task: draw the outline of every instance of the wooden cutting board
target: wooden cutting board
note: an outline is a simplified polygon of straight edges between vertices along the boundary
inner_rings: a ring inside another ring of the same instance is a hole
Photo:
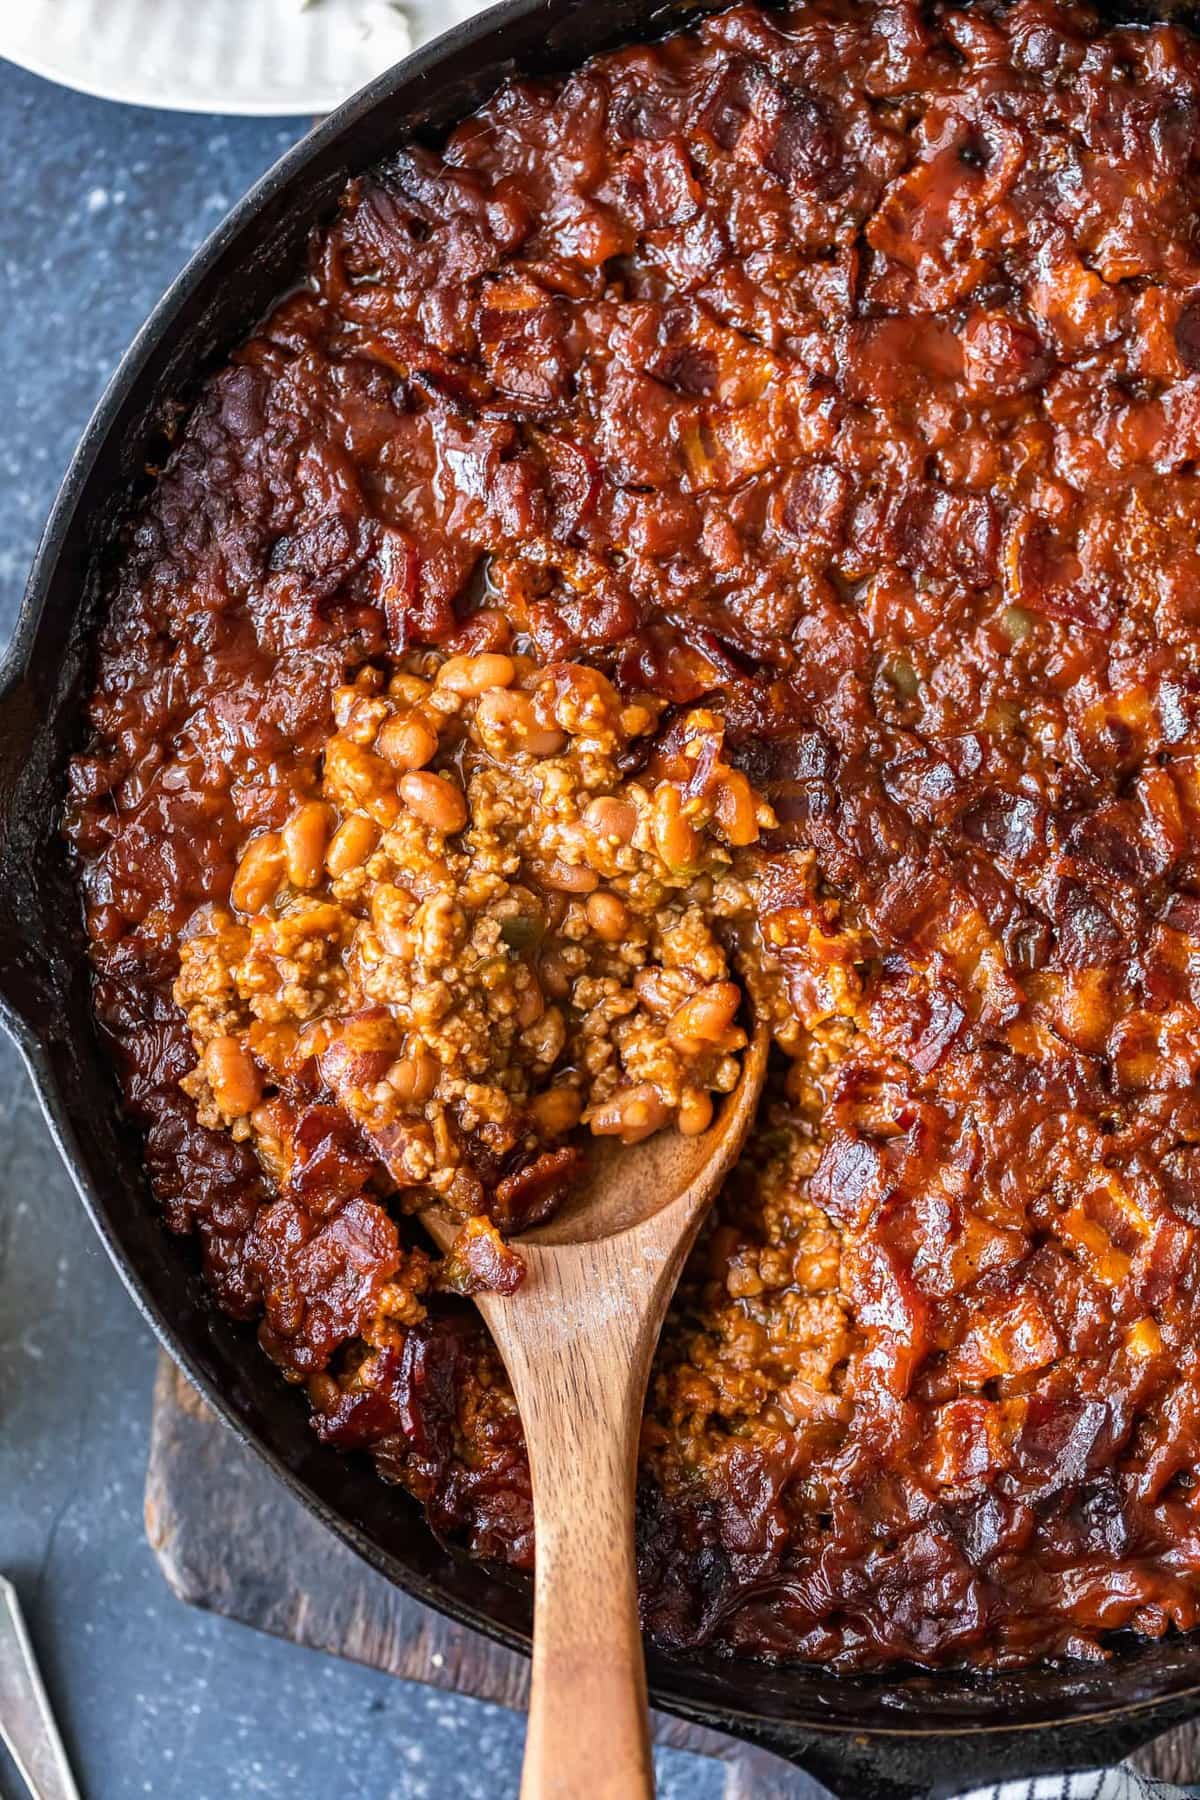
[[[169,1584],[180,1599],[292,1641],[424,1683],[517,1709],[526,1705],[529,1669],[524,1659],[407,1597],[359,1559],[278,1485],[260,1462],[234,1440],[166,1356],[159,1354],[145,1501],[146,1533]],[[727,1766],[724,1800],[816,1800],[826,1792],[808,1776],[775,1758],[716,1733],[655,1712],[653,1726],[655,1742],[716,1758]],[[1200,1721],[1168,1733],[1134,1760],[1144,1772],[1181,1785],[1200,1781]]]

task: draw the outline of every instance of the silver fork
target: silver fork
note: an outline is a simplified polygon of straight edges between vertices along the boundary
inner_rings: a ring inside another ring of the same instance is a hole
[[[5,1744],[33,1800],[80,1800],[33,1652],[31,1642],[12,1583],[0,1575],[0,1740]]]

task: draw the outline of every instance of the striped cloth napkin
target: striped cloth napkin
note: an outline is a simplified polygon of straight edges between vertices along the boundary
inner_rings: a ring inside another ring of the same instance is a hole
[[[1145,1777],[1129,1767],[1122,1765],[1117,1767],[1056,1775],[1046,1775],[1022,1780],[981,1786],[956,1796],[954,1800],[1182,1800],[1191,1791]]]

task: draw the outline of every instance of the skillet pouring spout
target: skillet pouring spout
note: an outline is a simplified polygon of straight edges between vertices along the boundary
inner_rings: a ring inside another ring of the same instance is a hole
[[[7,663],[0,693],[0,1022],[19,1040],[31,1032],[50,1037],[61,1024],[60,986],[50,959],[44,930],[45,904],[42,881],[47,865],[47,826],[58,813],[53,788],[57,774],[47,736],[46,717],[38,702],[35,685],[18,660],[23,647],[18,640]]]

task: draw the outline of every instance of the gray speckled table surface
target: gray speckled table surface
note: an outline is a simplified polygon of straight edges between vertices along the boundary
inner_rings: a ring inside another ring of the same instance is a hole
[[[150,1337],[80,1214],[14,1052],[0,1039],[0,1567],[17,1582],[61,1724],[88,1800],[222,1800],[233,1793],[265,1800],[324,1800],[331,1796],[499,1800],[516,1790],[522,1727],[509,1713],[343,1665],[183,1607],[169,1595],[143,1537],[141,1508],[154,1354]],[[187,255],[247,186],[304,128],[296,123],[178,116],[113,106],[64,91],[0,62],[0,419],[0,642],[7,641],[38,535],[78,433],[125,345]],[[681,1752],[660,1752],[659,1774],[665,1800],[716,1800],[723,1782],[719,1767]],[[16,1779],[0,1755],[0,1795],[16,1794]]]

